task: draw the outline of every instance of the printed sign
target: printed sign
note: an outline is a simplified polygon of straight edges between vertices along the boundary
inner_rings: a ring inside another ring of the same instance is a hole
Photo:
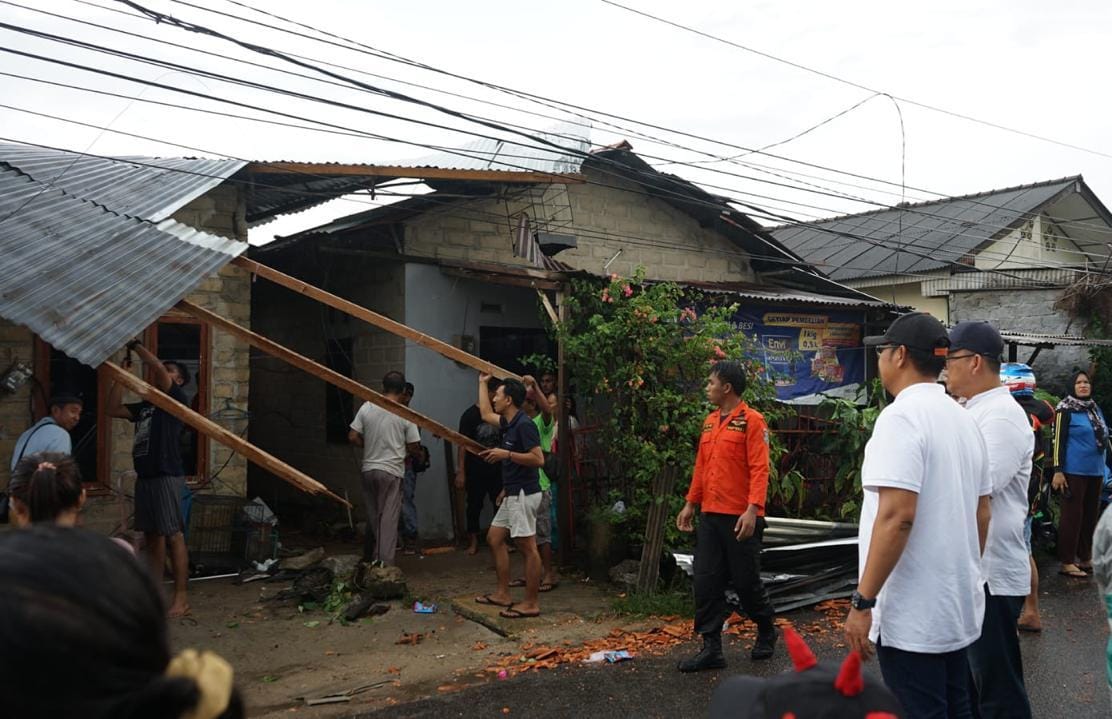
[[[854,312],[806,311],[775,309],[757,306],[742,306],[734,316],[734,328],[750,336],[756,336],[763,354],[762,363],[770,380],[775,382],[779,399],[789,400],[864,381],[865,356],[862,341],[863,314]]]

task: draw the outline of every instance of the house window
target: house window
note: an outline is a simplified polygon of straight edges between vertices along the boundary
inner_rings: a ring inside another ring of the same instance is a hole
[[[325,383],[326,431],[326,442],[335,444],[346,443],[349,429],[354,415],[354,401],[352,395],[328,383]],[[325,353],[325,365],[330,369],[348,378],[352,377],[353,369],[353,338],[327,339]]]
[[[209,327],[189,317],[165,316],[148,330],[145,341],[149,349],[164,361],[173,361],[186,368],[190,376],[189,382],[182,387],[186,400],[186,405],[203,416],[209,416],[212,377],[209,347]],[[204,486],[207,482],[209,439],[188,425],[184,425],[180,439],[181,454],[187,482],[194,486]],[[152,370],[146,369],[146,379],[149,383],[153,378]]]

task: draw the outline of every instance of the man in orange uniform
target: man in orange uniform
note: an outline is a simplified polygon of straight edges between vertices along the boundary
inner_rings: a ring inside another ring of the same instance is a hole
[[[738,594],[742,608],[759,630],[750,657],[755,660],[771,659],[777,635],[774,620],[774,611],[760,577],[760,557],[769,466],[768,427],[762,415],[746,405],[740,396],[746,385],[745,373],[737,362],[721,361],[713,366],[705,389],[708,400],[718,407],[704,421],[694,472],[687,500],[676,521],[679,530],[691,533],[696,509],[701,509],[694,563],[695,631],[703,637],[703,648],[698,654],[679,663],[678,668],[684,673],[725,667],[721,631],[729,612],[724,591],[731,585]]]

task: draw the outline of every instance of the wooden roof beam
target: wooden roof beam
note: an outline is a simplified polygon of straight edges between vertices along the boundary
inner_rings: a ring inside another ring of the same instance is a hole
[[[382,329],[406,340],[435,351],[449,359],[495,377],[521,379],[518,375],[472,355],[458,348],[335,295],[291,276],[240,255],[231,262],[259,277],[266,279]]]
[[[312,495],[324,495],[350,508],[350,503],[332,492],[321,483],[278,459],[183,404],[116,364],[111,362],[104,362],[100,367],[110,378],[132,391],[142,399],[172,415],[207,437],[227,447],[260,467],[299,489]]]
[[[344,176],[476,181],[497,183],[556,184],[581,184],[586,181],[581,173],[554,173],[506,170],[487,170],[402,166],[383,166],[350,164],[279,162],[255,162],[247,165],[241,172],[259,174],[296,174],[305,175],[310,179],[326,176]]]
[[[374,404],[472,452],[478,454],[486,449],[477,442],[371,389],[269,339],[199,306],[183,300],[176,307],[180,310],[210,325],[225,331],[251,345],[351,394]]]

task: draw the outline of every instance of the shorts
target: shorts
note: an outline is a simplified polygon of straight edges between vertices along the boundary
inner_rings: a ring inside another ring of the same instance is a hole
[[[537,492],[527,495],[521,489],[517,496],[506,496],[503,500],[491,522],[491,526],[508,529],[512,538],[522,538],[536,536],[537,510],[542,500],[542,492]]]
[[[1024,538],[1027,550],[1030,555],[1032,552],[1032,540],[1033,518],[1034,517],[1028,516],[1025,521],[1024,528]]]
[[[551,499],[551,491],[542,489],[540,502],[537,507],[536,530],[536,542],[538,546],[547,544],[551,544],[552,538]]]
[[[135,510],[135,529],[150,534],[168,537],[184,532],[184,524],[182,509],[182,487],[185,477],[178,475],[136,479],[134,504]]]

